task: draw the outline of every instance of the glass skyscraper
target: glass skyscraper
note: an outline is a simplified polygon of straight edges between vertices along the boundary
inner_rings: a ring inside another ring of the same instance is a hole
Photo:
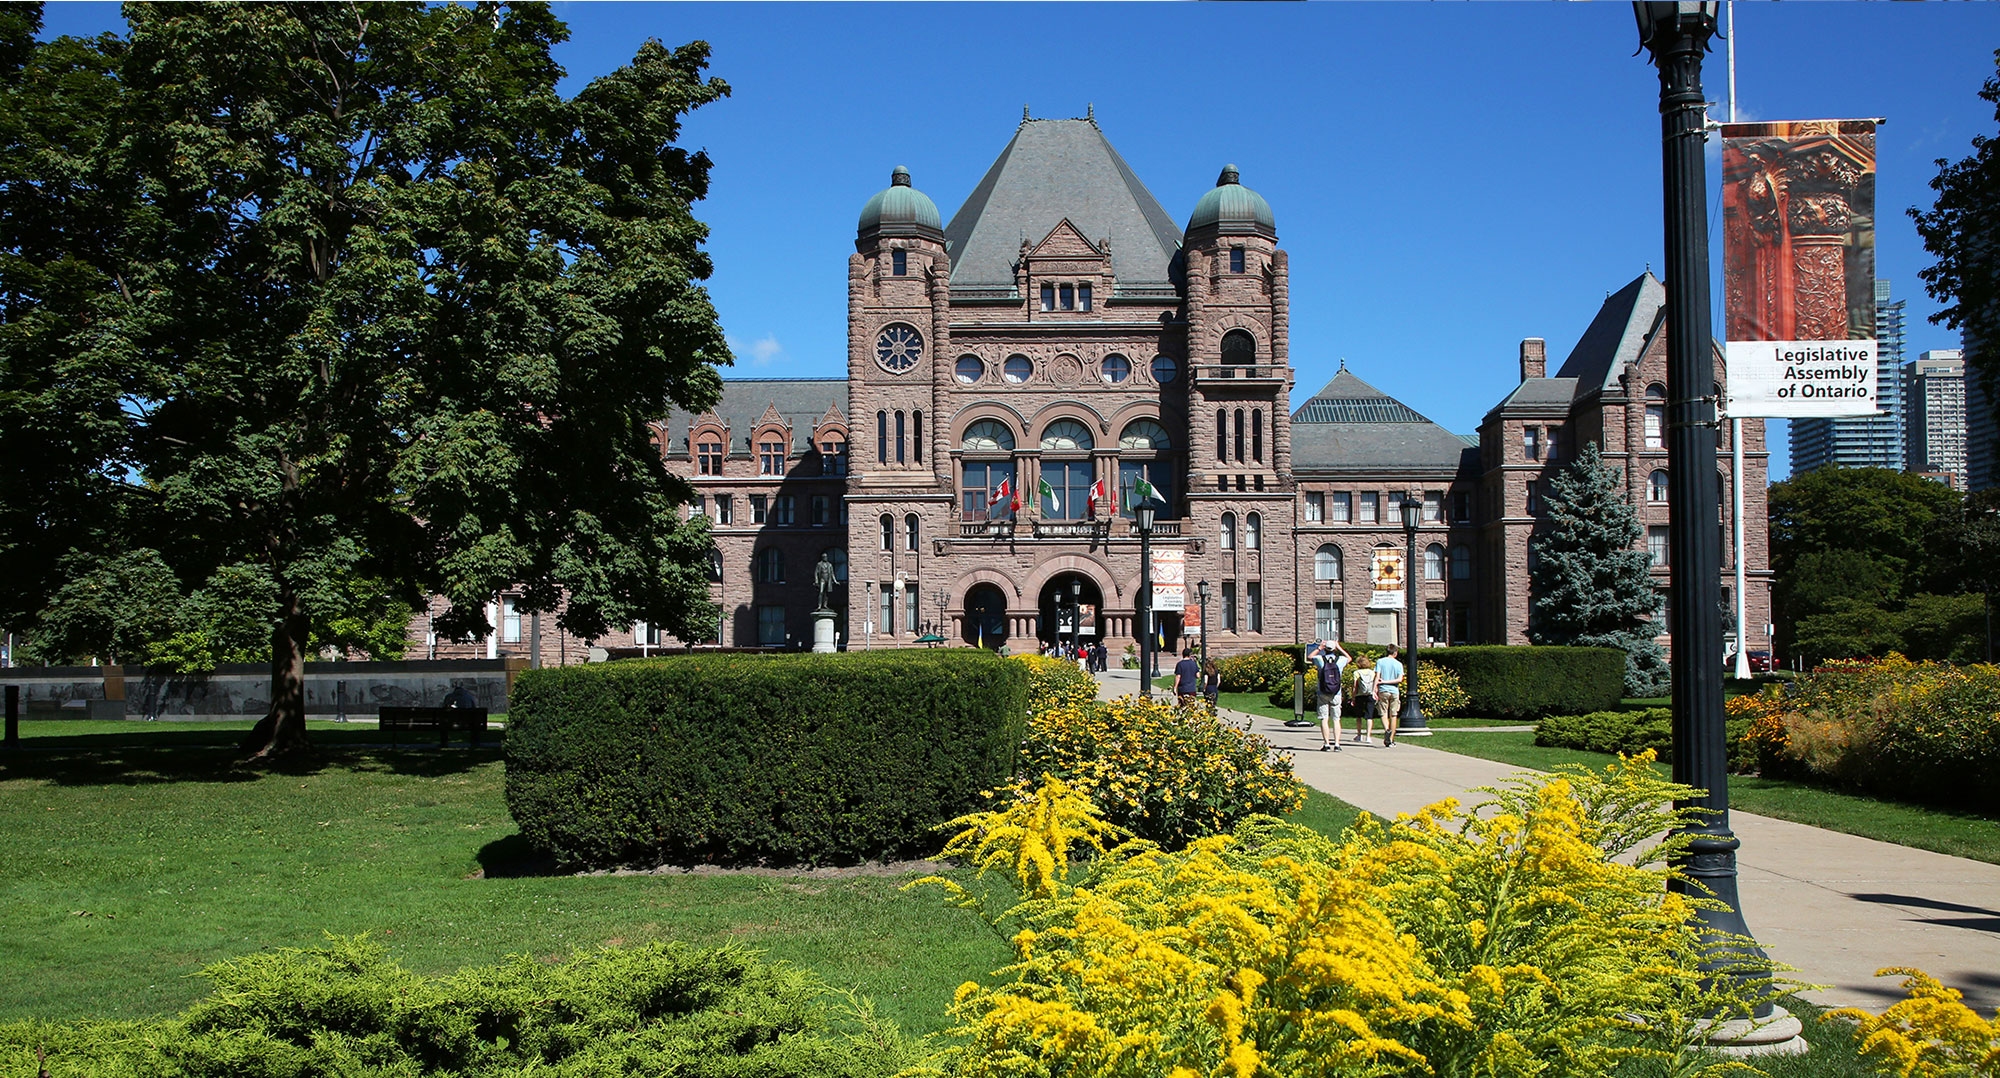
[[[1903,362],[1905,301],[1891,301],[1890,280],[1878,279],[1875,283],[1877,358],[1877,389],[1880,412],[1877,416],[1791,419],[1789,426],[1789,442],[1793,472],[1802,472],[1831,464],[1843,467],[1876,467],[1902,470],[1906,452],[1906,424]]]

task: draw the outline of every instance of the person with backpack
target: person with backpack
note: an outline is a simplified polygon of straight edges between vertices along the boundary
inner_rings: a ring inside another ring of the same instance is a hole
[[[1317,644],[1317,659],[1318,677],[1317,684],[1319,725],[1322,738],[1322,751],[1342,751],[1339,742],[1344,671],[1352,657],[1337,641],[1327,640]]]

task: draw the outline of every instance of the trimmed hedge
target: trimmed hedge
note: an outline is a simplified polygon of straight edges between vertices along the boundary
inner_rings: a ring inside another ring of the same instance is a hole
[[[1029,682],[1028,668],[977,649],[826,655],[732,655],[686,656],[524,671],[512,687],[506,754],[506,802],[525,838],[566,866],[715,862],[844,863],[918,853],[935,846],[931,828],[979,806],[979,793],[1009,779],[1023,734]]]
[[[1423,650],[1419,661],[1455,672],[1470,698],[1466,714],[1498,718],[1534,718],[1554,714],[1579,714],[1616,709],[1623,696],[1626,654],[1619,649],[1515,645],[1511,646],[1455,646]]]
[[[1538,726],[1535,741],[1537,745],[1568,748],[1602,753],[1632,755],[1651,749],[1661,761],[1672,761],[1672,711],[1668,708],[1650,708],[1630,711],[1604,711],[1581,715],[1545,717]],[[1754,746],[1746,737],[1750,724],[1746,718],[1730,718],[1726,723],[1727,766],[1732,773],[1754,770],[1757,760]]]
[[[0,1023],[0,1073],[55,1078],[154,1078],[167,1075],[272,1078],[333,1075],[372,1078],[629,1075],[686,1078],[885,1078],[920,1059],[917,1048],[878,1023],[841,1022],[813,976],[802,970],[763,962],[745,948],[698,950],[676,942],[578,954],[557,965],[520,955],[499,966],[466,969],[445,977],[423,977],[395,965],[378,946],[356,939],[334,939],[324,948],[251,954],[204,970],[215,990],[180,1015],[127,1023],[85,1021]]]

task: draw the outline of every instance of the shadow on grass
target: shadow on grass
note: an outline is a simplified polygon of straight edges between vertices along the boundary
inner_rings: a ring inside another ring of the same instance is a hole
[[[481,848],[475,856],[483,878],[491,879],[563,876],[570,874],[562,871],[552,857],[530,844],[523,835],[516,833],[488,843]]]
[[[237,746],[243,731],[165,731],[151,735],[101,734],[27,740],[21,749],[0,750],[0,779],[40,781],[54,785],[78,787],[175,783],[253,783],[269,775],[298,777],[334,771],[387,773],[424,777],[459,775],[502,757],[498,736],[489,734],[479,749],[458,745],[445,749],[421,742],[396,746],[383,744],[379,732],[359,729],[350,731],[313,731],[309,736],[311,751],[254,768],[241,766],[247,753]]]

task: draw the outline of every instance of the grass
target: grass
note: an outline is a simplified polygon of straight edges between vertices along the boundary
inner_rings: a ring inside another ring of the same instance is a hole
[[[1729,780],[1730,808],[1949,855],[2000,864],[2000,820],[1967,813],[1849,793],[1800,782],[1734,774]],[[1545,771],[1560,763],[1579,763],[1596,770],[1609,760],[1604,754],[1535,745],[1533,732],[1454,733],[1443,731],[1429,739],[1428,747]],[[1663,776],[1669,773],[1666,765],[1655,765]]]
[[[207,991],[200,967],[247,952],[318,944],[325,934],[370,934],[412,971],[441,973],[522,953],[554,959],[580,949],[672,938],[700,945],[742,942],[872,998],[880,1013],[915,1034],[941,1029],[954,987],[1006,963],[1008,947],[967,913],[945,908],[935,890],[902,891],[922,870],[879,866],[867,873],[690,873],[590,876],[539,875],[504,806],[498,734],[482,749],[383,748],[376,730],[323,722],[311,726],[319,761],[275,772],[235,771],[233,743],[249,723],[23,722],[24,752],[0,754],[0,906],[9,927],[0,955],[0,1018],[133,1018],[176,1012]],[[1294,819],[1336,835],[1359,811],[1316,790]]]

